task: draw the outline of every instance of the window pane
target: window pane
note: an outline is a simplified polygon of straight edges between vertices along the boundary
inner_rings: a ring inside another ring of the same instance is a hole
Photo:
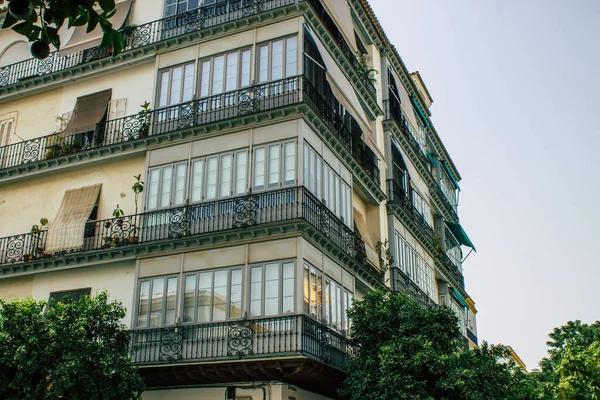
[[[200,95],[201,97],[205,97],[209,95],[210,79],[210,75],[211,65],[210,61],[206,61],[202,63],[202,71],[200,87]]]
[[[176,166],[175,177],[175,189],[174,200],[173,205],[183,205],[185,201],[185,195],[187,164],[179,164]]]
[[[221,321],[226,319],[227,290],[227,286],[228,270],[215,271],[214,283],[213,302],[213,321]]]
[[[250,316],[259,316],[263,313],[261,311],[262,289],[262,267],[253,267],[251,270],[251,293]]]
[[[160,207],[165,208],[170,206],[171,198],[172,182],[173,168],[170,166],[162,168],[162,188],[161,186],[162,191],[160,201]]]
[[[194,69],[194,64],[189,64],[185,66],[184,82],[182,102],[187,102],[192,100],[193,96],[193,91]]]
[[[324,318],[326,322],[330,325],[331,325],[331,308],[330,310],[331,304],[331,299],[330,295],[331,291],[331,282],[329,279],[325,279],[324,282]]]
[[[309,149],[307,144],[305,142],[303,149],[303,176],[304,186],[308,188],[309,188]]]
[[[183,322],[194,322],[194,305],[196,285],[196,275],[185,276],[185,291],[184,295],[183,318]]]
[[[238,52],[228,54],[227,59],[227,70],[226,91],[233,91],[237,89],[238,75],[237,77],[238,71],[238,59],[239,55]]]
[[[168,278],[167,285],[166,313],[165,320],[165,324],[169,325],[175,323],[176,308],[177,302],[177,277]]]
[[[280,145],[278,144],[269,146],[269,167],[268,165],[269,173],[269,178],[268,185],[269,183],[269,188],[273,188],[279,186],[280,162]]]
[[[318,294],[317,287],[317,272],[315,268],[311,267],[310,270],[310,289],[309,293],[310,301],[310,315],[317,317],[317,292]]]
[[[242,287],[242,269],[231,270],[230,300],[229,318],[240,318],[241,316]]]
[[[297,37],[293,37],[286,40],[286,77],[296,76],[297,72]]]
[[[294,312],[294,295],[295,291],[294,284],[294,263],[284,263],[283,266],[283,285],[282,292],[283,304],[282,313],[289,313]]]
[[[233,155],[231,154],[221,155],[221,165],[220,174],[221,172],[220,196],[222,197],[231,195],[232,175],[232,171]]]
[[[172,69],[172,75],[171,86],[170,99],[169,104],[171,105],[179,103],[181,100],[182,83],[183,75],[183,67],[177,67]]]
[[[279,288],[280,282],[279,278],[280,268],[280,264],[277,263],[265,264],[265,316],[270,316],[279,314]]]
[[[236,179],[235,188],[235,194],[239,194],[246,193],[247,189],[247,167],[248,169],[247,160],[247,151],[236,152],[236,168],[235,175]]]
[[[139,303],[138,314],[137,327],[148,327],[148,322],[149,300],[149,293],[150,281],[145,281],[140,284],[139,297]]]
[[[204,272],[199,274],[198,294],[197,299],[197,303],[198,307],[197,312],[197,318],[196,322],[209,322],[211,319],[211,313],[210,313],[212,294],[212,272]]]
[[[321,199],[322,198],[321,189],[322,159],[318,156],[316,156],[316,160],[315,181],[315,195],[317,199]]]
[[[193,163],[192,172],[191,200],[191,202],[198,202],[202,200],[202,193],[204,173],[204,159],[199,160],[195,160]]]
[[[155,210],[158,206],[158,196],[159,186],[160,168],[156,168],[150,170],[148,182],[148,201],[147,210]]]
[[[160,95],[159,102],[159,107],[163,107],[168,105],[168,91],[170,74],[169,70],[161,73]]]
[[[295,156],[296,152],[296,142],[289,142],[285,144],[285,147],[284,179],[286,185],[295,184],[295,172],[296,160]]]
[[[164,278],[157,278],[152,280],[152,295],[151,302],[150,323],[150,327],[157,327],[163,325],[163,313],[164,287]]]
[[[272,76],[271,80],[277,80],[283,78],[283,40],[272,42]]]
[[[304,303],[304,312],[307,314],[311,313],[310,312],[310,304],[309,306],[310,298],[310,285],[309,268],[305,264],[304,269],[304,281],[303,285]]]
[[[264,177],[265,171],[265,148],[255,148],[254,163],[254,190],[263,190],[265,187]]]
[[[207,182],[206,189],[206,199],[215,199],[217,196],[217,184],[218,162],[218,157],[214,156],[207,159],[207,176],[206,178]]]
[[[249,50],[242,52],[242,62],[241,81],[241,85],[242,87],[250,85],[251,58],[251,52],[252,51]]]
[[[225,67],[225,60],[224,56],[214,57],[214,67],[212,85],[212,95],[219,94],[223,92],[223,86]]]
[[[331,172],[328,166],[324,162],[323,167],[323,188],[322,199],[318,199],[321,200],[325,200],[325,201],[328,206],[330,205],[329,200],[329,175]]]
[[[259,81],[260,83],[268,81],[269,55],[269,46],[262,46],[259,50]]]

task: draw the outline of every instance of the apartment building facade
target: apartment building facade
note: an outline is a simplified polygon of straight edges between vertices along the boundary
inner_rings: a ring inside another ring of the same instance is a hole
[[[7,298],[32,296],[38,300],[106,291],[128,308],[124,323],[132,329],[133,355],[148,386],[144,399],[180,398],[297,399],[332,399],[345,376],[344,365],[352,355],[351,324],[344,311],[378,286],[405,293],[428,308],[443,304],[456,310],[466,345],[477,345],[475,305],[466,292],[462,272],[463,249],[474,248],[457,216],[460,175],[429,118],[431,97],[419,73],[409,73],[365,0],[167,0],[159,2],[125,0],[118,2],[113,24],[123,32],[126,47],[119,56],[99,47],[100,33],[79,27],[61,32],[62,47],[43,60],[30,59],[28,44],[11,30],[0,30],[0,296]],[[142,193],[131,188],[139,180],[145,183]],[[44,217],[50,224],[30,229]]]

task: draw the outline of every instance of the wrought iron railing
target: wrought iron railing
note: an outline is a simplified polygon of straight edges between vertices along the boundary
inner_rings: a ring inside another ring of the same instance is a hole
[[[19,262],[35,260],[44,257],[45,246],[46,242],[46,235],[47,231],[41,231],[38,233],[31,233],[23,234],[0,238],[0,264],[7,264]]]
[[[163,41],[172,38],[241,19],[255,14],[280,8],[298,2],[299,0],[220,0],[216,4],[204,6],[189,12],[157,20],[128,29],[122,31],[125,44],[124,52]],[[112,56],[112,50],[98,46],[62,55],[57,51],[53,52],[45,59],[39,60],[33,58],[0,68],[0,87],[11,85],[24,80],[50,74]]]
[[[440,202],[444,205],[444,207],[454,221],[458,221],[458,216],[455,209],[448,200],[446,196],[441,189],[439,185],[435,183],[431,183],[429,186],[430,190],[436,198],[438,198]]]
[[[448,275],[454,278],[461,287],[464,288],[464,278],[462,273],[452,260],[442,251],[437,253],[437,258],[444,272]]]
[[[32,242],[32,235],[19,235],[0,239],[0,258],[5,264],[26,261],[24,255],[31,249],[42,248],[38,258],[58,256],[79,252],[85,252],[151,243],[163,240],[181,239],[191,236],[236,229],[244,229],[256,226],[288,221],[305,220],[346,254],[369,269],[372,273],[377,274],[376,270],[368,265],[361,255],[365,253],[364,242],[320,201],[304,187],[289,188],[214,201],[96,221],[86,223],[80,249],[51,253],[46,251],[46,234],[41,235],[37,241]]]
[[[277,355],[303,355],[313,357],[342,370],[355,351],[349,339],[305,315],[289,315],[270,318],[252,319],[189,325],[183,325],[151,329],[136,330],[132,331],[133,361],[141,365],[198,361],[196,362],[230,359],[262,358]]]
[[[353,146],[351,134],[339,115],[335,113],[313,86],[302,75],[272,82],[257,85],[168,107],[132,115],[98,124],[95,130],[76,134],[56,133],[0,147],[0,170],[117,144],[149,136],[159,135],[253,114],[305,102],[320,118],[347,150],[352,153]],[[379,184],[379,170],[373,158],[365,156],[366,150],[355,155],[357,161],[372,180]]]
[[[369,77],[370,73],[369,68],[366,64],[361,62],[348,44],[334,21],[322,4],[320,0],[306,0],[312,7],[323,25],[337,44],[341,51],[341,52],[356,72],[359,78],[368,91],[372,98],[376,100],[376,89]]]
[[[387,182],[388,192],[388,201],[401,207],[406,213],[410,219],[423,234],[429,243],[433,246],[434,240],[433,229],[426,221],[424,216],[417,210],[403,188],[393,179],[389,179]]]
[[[402,293],[412,300],[427,307],[433,307],[438,305],[403,271],[397,267],[391,267],[392,283],[392,290]]]

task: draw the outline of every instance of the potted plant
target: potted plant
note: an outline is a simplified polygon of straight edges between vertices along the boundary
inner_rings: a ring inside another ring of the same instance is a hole
[[[146,101],[145,103],[141,105],[142,110],[138,114],[138,120],[140,124],[137,132],[139,138],[144,138],[149,135],[150,123],[152,112],[149,107],[150,107],[150,103]]]
[[[370,67],[367,63],[366,59],[358,52],[356,56],[359,62],[359,73],[362,79],[363,80],[369,82],[373,85],[377,82],[375,75],[379,73],[377,70]]]
[[[120,228],[123,224],[123,220],[124,212],[123,210],[119,208],[119,204],[118,203],[114,211],[113,212],[113,217],[117,219],[117,224]]]
[[[110,247],[112,241],[112,238],[109,236],[107,236],[103,238],[104,242],[103,247],[105,249],[111,248]]]
[[[134,193],[135,211],[136,218],[138,213],[139,195],[143,192],[144,188],[144,183],[141,179],[141,174],[134,176],[135,182],[132,187]],[[134,224],[131,225],[131,230],[129,243],[133,244],[137,244],[139,239],[137,235],[140,229]]]
[[[104,225],[106,229],[109,229],[111,227],[111,223],[110,221],[106,221]]]
[[[40,242],[41,237],[40,236],[41,232],[47,229],[48,219],[43,216],[40,220],[40,225],[36,224],[32,226],[30,231],[32,235],[32,248],[35,247],[35,251],[38,256],[42,256],[45,249],[43,245]],[[29,261],[34,258],[33,254],[25,254],[24,257],[25,261]]]
[[[139,238],[138,235],[139,229],[137,226],[133,225],[132,226],[131,232],[129,240],[129,244],[136,244],[139,242]]]

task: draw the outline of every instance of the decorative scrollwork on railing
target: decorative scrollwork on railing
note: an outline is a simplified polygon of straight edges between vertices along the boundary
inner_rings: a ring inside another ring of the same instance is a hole
[[[138,115],[132,116],[126,118],[122,123],[123,129],[121,133],[122,139],[125,140],[137,139],[140,136],[142,128],[142,120]]]
[[[191,224],[188,211],[186,208],[181,208],[172,210],[170,217],[169,224],[169,238],[178,238],[186,236],[190,234],[190,228]]]
[[[102,49],[98,46],[90,48],[84,50],[82,55],[83,59],[81,62],[86,63],[99,59],[103,56],[101,51]]]
[[[243,0],[243,14],[242,14],[244,17],[258,13],[262,11],[264,0]]]
[[[58,56],[58,52],[52,52],[48,57],[42,60],[37,61],[38,65],[36,70],[38,75],[44,75],[53,72],[53,66],[55,61]]]
[[[130,216],[114,219],[110,225],[110,232],[109,236],[118,244],[122,240],[129,239],[131,235],[132,229],[134,225]]]
[[[188,12],[185,17],[185,21],[184,28],[185,33],[195,32],[204,28],[206,20],[206,9],[200,9],[193,12]]]
[[[151,27],[150,23],[145,25],[139,26],[131,30],[127,31],[124,35],[125,37],[126,49],[133,49],[147,45],[151,42]]]
[[[163,329],[160,333],[160,361],[176,361],[182,359],[182,343],[183,339],[181,329],[182,328],[174,327]]]
[[[38,161],[41,157],[40,158],[41,144],[41,139],[35,139],[30,141],[25,142],[23,149],[22,156],[23,163],[33,162]]]
[[[228,355],[241,357],[253,354],[252,348],[254,332],[252,323],[248,321],[244,321],[243,323],[231,326],[228,333],[228,340],[227,344],[228,348]]]
[[[5,256],[6,258],[4,262],[9,263],[22,261],[25,249],[25,235],[18,235],[10,237],[7,241]]]
[[[239,105],[238,112],[240,116],[255,113],[258,109],[260,101],[263,96],[263,90],[265,90],[261,88],[253,87],[249,89],[239,92]]]
[[[196,124],[197,111],[196,108],[196,102],[187,103],[179,106],[177,114],[177,129],[184,129],[195,126]]]
[[[234,228],[247,228],[253,226],[257,224],[256,218],[257,214],[257,211],[259,207],[257,198],[251,195],[250,196],[242,197],[236,200],[234,205],[233,224]]]
[[[0,68],[0,87],[8,85],[10,74],[10,66],[2,68]]]

